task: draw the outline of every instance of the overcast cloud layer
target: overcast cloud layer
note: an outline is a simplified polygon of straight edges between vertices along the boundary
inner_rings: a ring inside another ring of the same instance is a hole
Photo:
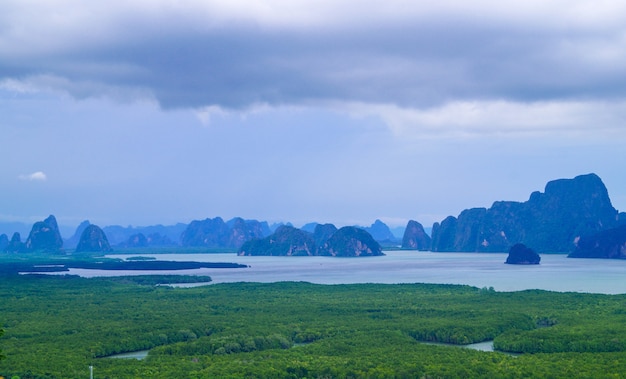
[[[33,220],[53,213],[70,225],[87,218],[98,223],[142,224],[167,223],[218,216],[236,216],[303,223],[309,221],[369,224],[377,217],[397,225],[414,218],[427,225],[472,206],[489,206],[494,200],[526,200],[531,191],[542,190],[548,180],[596,171],[603,178],[616,208],[626,206],[625,150],[626,122],[626,3],[619,1],[437,1],[267,1],[109,1],[105,3],[60,1],[3,1],[0,6],[0,124],[2,134],[0,220]]]

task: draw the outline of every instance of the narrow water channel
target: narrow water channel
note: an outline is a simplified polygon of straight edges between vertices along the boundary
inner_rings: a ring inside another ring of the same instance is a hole
[[[446,346],[460,348],[464,348],[487,352],[495,352],[513,356],[518,356],[519,354],[512,353],[501,351],[494,350],[493,345],[493,340],[489,341],[485,341],[477,343],[462,345],[446,343],[433,342],[419,341],[419,342],[430,345]]]
[[[134,359],[141,360],[147,357],[149,350],[141,350],[139,351],[131,352],[116,354],[104,357],[102,358],[108,358],[127,359]]]

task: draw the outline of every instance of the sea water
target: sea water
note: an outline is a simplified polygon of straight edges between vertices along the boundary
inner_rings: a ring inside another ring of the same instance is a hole
[[[626,260],[615,260],[568,258],[564,255],[541,255],[541,265],[513,265],[503,264],[508,254],[500,253],[441,253],[410,251],[385,251],[386,256],[350,258],[324,257],[298,257],[238,256],[233,253],[221,254],[140,254],[164,260],[211,262],[229,262],[245,264],[248,268],[222,269],[205,268],[190,270],[164,271],[114,271],[79,269],[70,269],[70,273],[86,277],[124,275],[165,274],[208,275],[212,277],[212,283],[302,281],[321,284],[378,283],[426,283],[471,285],[479,288],[492,287],[497,291],[516,291],[530,289],[539,289],[564,292],[580,292],[614,294],[626,293]],[[135,255],[109,255],[106,257],[127,258]]]

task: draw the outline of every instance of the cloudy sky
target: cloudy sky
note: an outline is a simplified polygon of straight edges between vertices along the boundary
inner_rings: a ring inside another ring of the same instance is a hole
[[[532,191],[543,190],[548,180],[595,172],[604,180],[615,208],[626,210],[626,2],[573,0],[483,1],[256,0],[147,1],[5,0],[0,3],[0,221],[34,222],[54,213],[61,224],[76,225],[86,218],[99,225],[134,225],[169,224],[219,216],[228,219],[236,216],[301,224],[312,221],[368,225],[378,218],[393,226],[414,219],[427,225],[471,207],[487,207],[497,200],[526,201]]]

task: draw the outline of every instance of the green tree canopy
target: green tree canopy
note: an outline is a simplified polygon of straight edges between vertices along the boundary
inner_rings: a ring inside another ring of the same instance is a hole
[[[4,333],[4,330],[0,328],[0,336],[1,338]],[[4,359],[3,358],[2,352],[0,349],[0,360]]]

